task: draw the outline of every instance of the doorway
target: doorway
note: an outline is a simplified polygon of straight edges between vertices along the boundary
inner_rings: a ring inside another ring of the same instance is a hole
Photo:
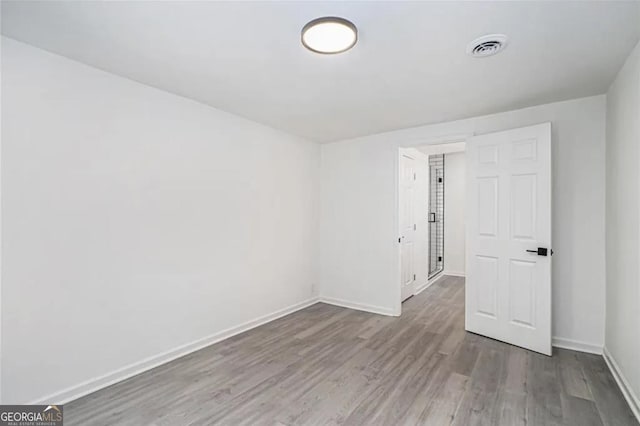
[[[401,301],[421,292],[445,275],[464,276],[465,249],[464,238],[464,201],[465,197],[464,180],[465,162],[464,158],[465,142],[434,144],[401,149],[400,153],[399,196],[400,241],[401,279]]]

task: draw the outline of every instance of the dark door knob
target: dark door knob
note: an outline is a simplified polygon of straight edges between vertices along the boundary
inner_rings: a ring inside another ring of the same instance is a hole
[[[548,256],[548,253],[549,249],[540,247],[536,249],[538,250],[525,250],[530,253],[535,253],[540,256]]]

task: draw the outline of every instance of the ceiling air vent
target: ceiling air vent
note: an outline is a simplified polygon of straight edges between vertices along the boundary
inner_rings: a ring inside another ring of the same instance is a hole
[[[478,38],[472,41],[467,47],[466,53],[474,57],[488,57],[496,54],[505,48],[507,44],[507,37],[502,34],[490,34]]]

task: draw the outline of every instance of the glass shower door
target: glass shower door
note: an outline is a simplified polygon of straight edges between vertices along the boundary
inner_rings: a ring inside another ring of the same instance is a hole
[[[444,155],[430,155],[429,160],[429,232],[428,275],[429,279],[440,273],[443,269],[444,253]]]

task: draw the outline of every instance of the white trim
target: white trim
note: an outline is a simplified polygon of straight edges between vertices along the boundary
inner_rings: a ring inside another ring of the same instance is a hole
[[[442,278],[445,274],[441,272],[436,276],[436,277],[429,280],[424,284],[416,289],[416,291],[413,295],[417,295],[428,288],[437,281]]]
[[[395,150],[395,155],[393,179],[394,191],[394,208],[393,212],[394,216],[395,230],[397,234],[398,240],[395,263],[397,282],[394,291],[396,295],[394,302],[394,309],[398,316],[401,315],[402,307],[402,253],[401,234],[402,236],[399,210],[400,212],[400,176],[401,168],[402,148],[400,147]]]
[[[640,422],[640,400],[622,373],[622,372],[615,360],[606,347],[604,347],[603,353],[603,357],[614,378],[637,420]]]
[[[465,142],[469,139],[475,135],[475,132],[469,132],[467,133],[451,134],[425,138],[426,137],[417,138],[413,138],[405,141],[399,147],[414,147],[428,145],[441,145],[453,143]]]
[[[444,271],[443,274],[446,275],[457,277],[466,277],[466,276],[465,272],[449,271]]]
[[[358,303],[329,297],[324,297],[320,296],[319,302],[352,309],[373,313],[388,316],[399,316],[399,313],[394,312],[394,310],[389,308],[365,304]]]
[[[433,280],[430,280],[425,283],[421,285],[416,287],[415,291],[414,296],[419,294],[431,286],[436,280],[440,278],[440,277],[437,278]]]
[[[174,360],[236,335],[260,326],[277,319],[317,303],[320,300],[316,297],[290,306],[211,335],[139,361],[106,374],[91,379],[81,383],[42,397],[28,403],[32,405],[57,404],[62,405],[81,397],[134,376]]]
[[[552,339],[552,346],[554,347],[588,353],[602,355],[603,349],[601,345],[594,344],[575,340],[553,336]]]

